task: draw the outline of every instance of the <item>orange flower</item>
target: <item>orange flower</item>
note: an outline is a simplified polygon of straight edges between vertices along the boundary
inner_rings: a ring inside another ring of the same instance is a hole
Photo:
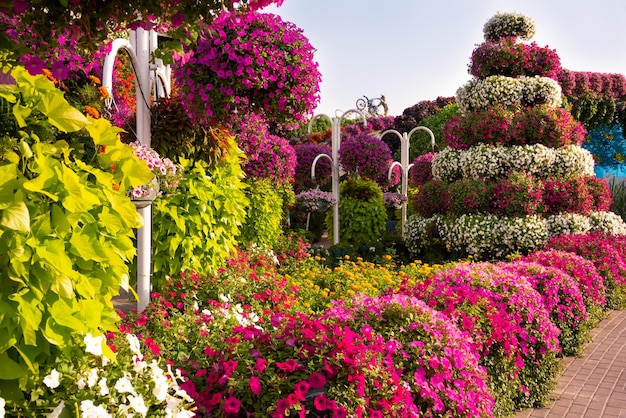
[[[105,87],[101,86],[97,88],[98,89],[103,99],[105,99],[105,100],[110,98],[109,92],[108,91]]]
[[[88,115],[96,119],[100,117],[98,110],[88,105],[85,105],[85,110]]]
[[[116,191],[119,190],[120,185],[118,184],[120,183],[114,183],[112,187],[114,191],[115,189]]]
[[[98,144],[97,153],[100,154],[104,154],[106,150],[106,145],[102,144],[100,144],[99,146]]]
[[[101,84],[101,82],[99,78],[93,75],[89,75],[88,78],[96,84]]]
[[[42,74],[46,76],[49,80],[56,84],[58,83],[58,81],[52,74],[50,70],[44,68],[43,70],[42,68]]]
[[[111,170],[114,172],[116,171],[116,167],[115,163],[111,163],[110,166]]]

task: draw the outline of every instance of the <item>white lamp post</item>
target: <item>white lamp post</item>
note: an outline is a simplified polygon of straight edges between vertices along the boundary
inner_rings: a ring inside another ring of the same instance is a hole
[[[389,169],[388,178],[391,179],[393,170],[395,166],[399,166],[401,169],[401,192],[404,198],[401,211],[401,231],[404,236],[404,228],[407,217],[407,206],[408,184],[408,174],[413,165],[414,164],[409,164],[409,157],[410,139],[414,132],[421,130],[425,131],[430,135],[432,148],[434,151],[435,145],[435,138],[433,133],[428,127],[419,126],[414,128],[408,133],[401,134],[396,130],[392,129],[384,131],[380,135],[381,139],[385,134],[389,133],[397,135],[400,139],[401,143],[401,155],[400,162],[394,161]]]
[[[317,162],[320,158],[325,157],[329,159],[331,163],[331,169],[332,193],[336,200],[336,203],[333,207],[333,244],[339,244],[339,203],[340,199],[339,192],[339,184],[341,175],[338,154],[341,142],[341,124],[345,116],[353,112],[359,114],[363,120],[363,127],[367,124],[365,115],[360,110],[352,109],[343,113],[341,116],[332,118],[324,114],[320,114],[316,115],[310,120],[308,129],[309,133],[311,132],[312,124],[315,119],[319,117],[326,117],[331,123],[331,150],[332,158],[325,154],[320,154],[314,159],[311,168],[311,176],[314,181],[315,177],[315,169]]]
[[[111,50],[104,59],[102,84],[109,94],[107,106],[111,106],[113,98],[113,68],[118,51],[123,50],[129,55],[135,78],[136,92],[136,134],[139,142],[149,147],[151,143],[151,126],[150,105],[152,86],[160,81],[164,88],[163,95],[170,95],[169,71],[163,67],[162,62],[157,65],[151,64],[151,55],[158,46],[158,40],[156,32],[139,28],[130,32],[130,40],[122,39],[116,39],[112,42]],[[143,311],[150,301],[151,286],[152,230],[152,217],[151,204],[138,210],[145,224],[137,231],[137,293],[139,298],[137,306],[139,311]],[[150,76],[153,71],[155,76]]]

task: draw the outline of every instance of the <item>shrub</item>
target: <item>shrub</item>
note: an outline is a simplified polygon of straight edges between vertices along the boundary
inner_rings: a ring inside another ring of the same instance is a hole
[[[432,168],[432,164],[433,158],[436,154],[431,152],[419,156],[414,159],[412,163],[413,165],[409,173],[409,181],[412,187],[416,187],[420,186],[428,181],[433,180]]]
[[[610,210],[618,215],[626,222],[626,183],[616,181],[616,179],[612,179],[608,184],[610,190],[610,194],[613,200],[610,206]],[[606,184],[606,181],[603,182]]]
[[[450,196],[448,194],[448,188],[445,182],[437,180],[431,180],[422,185],[419,189],[417,195],[413,197],[412,205],[417,214],[426,217],[439,213],[447,213],[449,205]]]
[[[460,112],[456,103],[450,103],[440,108],[438,112],[431,116],[426,117],[419,122],[419,126],[425,127],[431,130],[436,141],[440,142],[435,144],[435,149],[432,148],[430,135],[426,131],[420,130],[414,132],[410,139],[409,160],[413,159],[420,155],[440,149],[441,149],[441,138],[443,138],[443,131],[448,121],[455,115]]]
[[[245,247],[253,243],[263,246],[273,246],[282,232],[283,210],[283,201],[275,186],[267,180],[261,179],[250,179],[247,183],[246,195],[250,203],[247,209],[245,221],[241,228],[241,235],[238,240],[239,244]]]
[[[492,213],[496,215],[514,217],[540,213],[544,210],[543,203],[543,187],[541,182],[536,182],[533,177],[523,172],[513,172],[495,184],[492,205]]]
[[[30,76],[23,67],[12,67],[9,72],[15,83],[3,85],[2,102],[6,124],[19,129],[19,133],[8,129],[0,133],[4,138],[0,147],[3,161],[0,167],[2,190],[0,201],[0,282],[2,288],[0,303],[3,307],[0,333],[3,342],[0,346],[0,392],[8,401],[34,389],[39,369],[75,345],[74,337],[90,333],[95,336],[101,335],[103,330],[114,327],[118,318],[111,300],[123,288],[128,289],[129,264],[137,253],[133,243],[134,229],[141,227],[142,219],[125,193],[128,189],[149,182],[153,176],[149,168],[134,156],[132,148],[121,143],[118,130],[105,120],[87,117],[67,103],[62,93],[44,76]],[[60,135],[71,136],[76,134],[89,139],[94,154],[84,156],[91,160],[87,163],[78,158],[66,141],[60,139]]]
[[[613,242],[618,240],[618,238],[609,233],[591,232],[586,234],[568,235],[563,235],[551,238],[544,248],[547,250],[552,249],[572,252],[593,262],[599,274],[603,276],[606,292],[606,305],[608,309],[623,309],[626,305],[626,261],[623,256],[623,246],[621,247],[622,252],[617,248]]]
[[[242,154],[231,136],[230,141],[230,151],[214,168],[209,168],[207,163],[200,160],[193,163],[187,160],[180,159],[185,169],[185,174],[175,193],[157,200],[153,205],[153,223],[160,226],[153,229],[153,263],[155,290],[160,288],[165,277],[189,269],[202,273],[214,272],[234,249],[245,218],[245,209],[249,203],[244,193],[243,172],[241,168]]]
[[[563,356],[574,356],[581,355],[585,344],[591,340],[590,335],[591,325],[578,283],[572,276],[560,269],[526,261],[514,261],[506,263],[499,263],[498,266],[526,278],[541,296],[545,307],[549,313],[552,321],[560,330],[559,343]]]
[[[589,325],[594,328],[604,316],[603,312],[606,305],[606,293],[604,283],[604,278],[600,275],[592,262],[574,253],[560,250],[538,250],[520,258],[522,261],[535,262],[546,266],[560,269],[571,276],[576,280],[588,313],[589,321]]]
[[[395,381],[406,383],[412,394],[415,409],[411,416],[425,416],[440,417],[452,415],[465,415],[475,417],[493,417],[492,407],[494,402],[485,382],[487,378],[484,368],[478,365],[479,357],[473,349],[473,342],[469,334],[462,332],[447,317],[428,306],[421,300],[403,295],[394,294],[374,298],[358,295],[346,304],[338,302],[323,314],[332,318],[338,318],[345,322],[353,329],[360,329],[363,334],[371,340],[378,335],[383,337],[386,344],[387,360],[392,367]]]
[[[551,321],[538,293],[524,277],[505,271],[490,263],[459,264],[451,268],[439,271],[423,282],[403,288],[399,291],[423,300],[430,306],[444,313],[462,330],[474,335],[474,350],[481,356],[479,364],[485,367],[489,376],[488,384],[495,401],[494,412],[495,416],[506,416],[515,410],[540,404],[548,399],[551,390],[555,387],[558,370],[558,329]]]
[[[341,242],[347,243],[357,246],[364,245],[379,240],[386,228],[387,215],[381,188],[374,181],[364,179],[358,176],[351,176],[342,182],[340,186],[339,215],[339,233]],[[328,211],[326,219],[326,224],[329,235],[333,235],[333,211]]]

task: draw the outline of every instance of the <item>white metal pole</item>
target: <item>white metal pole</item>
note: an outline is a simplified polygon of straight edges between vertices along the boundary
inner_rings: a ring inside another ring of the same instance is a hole
[[[150,113],[149,105],[150,99],[150,33],[142,28],[131,31],[131,44],[136,52],[138,65],[135,69],[136,79],[136,106],[137,110],[136,119],[136,129],[139,142],[148,146],[151,146]],[[139,298],[137,308],[140,312],[145,310],[150,300],[151,287],[152,229],[152,206],[149,205],[138,210],[144,221],[144,225],[137,232],[137,293]]]

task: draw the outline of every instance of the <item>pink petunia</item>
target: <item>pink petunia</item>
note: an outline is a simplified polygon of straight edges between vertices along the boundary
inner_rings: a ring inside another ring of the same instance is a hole
[[[262,386],[259,377],[253,376],[249,378],[249,385],[251,390],[254,395],[258,395],[260,393]]]
[[[224,401],[223,409],[226,414],[237,414],[239,411],[241,406],[241,402],[236,398],[231,396],[232,397],[230,397]]]

